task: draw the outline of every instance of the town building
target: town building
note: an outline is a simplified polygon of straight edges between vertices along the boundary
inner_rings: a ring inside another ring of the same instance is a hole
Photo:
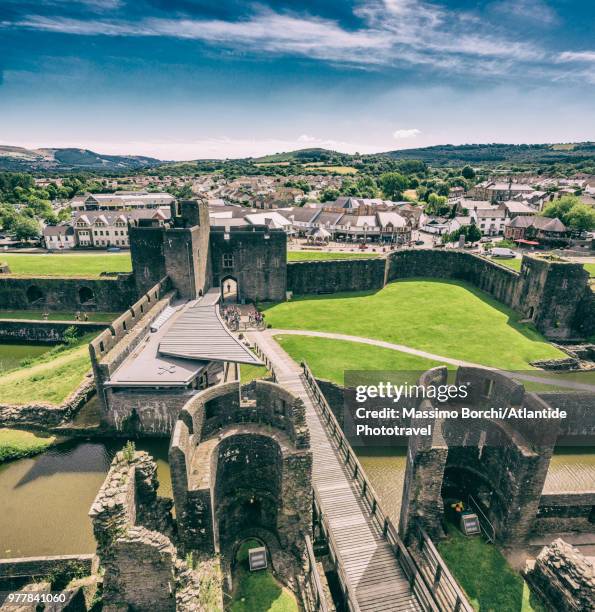
[[[42,234],[45,248],[51,251],[57,251],[73,249],[77,244],[77,240],[74,228],[71,225],[63,224],[57,225],[49,225],[44,228]]]
[[[87,194],[83,196],[77,196],[71,200],[70,206],[73,211],[120,210],[153,209],[168,206],[176,200],[170,193],[151,193],[143,191],[133,192],[125,191],[127,192],[117,192],[113,194]]]
[[[531,217],[527,216],[518,216],[513,219],[506,225],[504,235],[506,239],[517,241],[529,241],[544,244],[554,244],[567,242],[569,232],[567,227],[558,219],[538,216]]]

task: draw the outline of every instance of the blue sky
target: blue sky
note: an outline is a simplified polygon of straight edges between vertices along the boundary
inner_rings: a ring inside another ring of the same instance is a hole
[[[0,143],[31,147],[80,146],[106,153],[146,154],[166,159],[189,159],[205,157],[239,157],[320,145],[348,152],[374,152],[444,143],[500,142],[560,142],[595,140],[595,3],[590,0],[317,0],[248,1],[228,0],[0,0]]]

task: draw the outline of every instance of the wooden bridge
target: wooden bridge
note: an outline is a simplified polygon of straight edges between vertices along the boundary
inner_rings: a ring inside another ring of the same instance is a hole
[[[313,482],[315,506],[315,518],[327,540],[348,609],[355,612],[423,611],[430,610],[467,611],[472,609],[437,553],[430,571],[421,571],[400,539],[388,516],[383,512],[374,491],[306,364],[301,367],[277,344],[270,332],[248,334],[249,339],[256,347],[256,352],[274,373],[276,381],[304,401],[313,457]]]

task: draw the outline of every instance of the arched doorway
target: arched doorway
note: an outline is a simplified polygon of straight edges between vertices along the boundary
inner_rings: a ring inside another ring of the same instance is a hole
[[[233,276],[228,276],[223,278],[221,282],[221,295],[222,303],[227,304],[231,304],[238,303],[239,299],[239,289],[237,280]]]
[[[45,301],[45,297],[43,293],[39,287],[35,286],[30,286],[27,290],[26,294],[27,300],[30,305],[41,305]]]
[[[95,304],[95,296],[94,291],[90,288],[86,286],[81,286],[78,292],[80,304],[84,306],[89,306]]]

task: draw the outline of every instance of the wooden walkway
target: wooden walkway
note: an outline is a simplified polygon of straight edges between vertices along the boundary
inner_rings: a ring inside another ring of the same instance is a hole
[[[269,331],[246,334],[252,343],[256,343],[273,365],[278,383],[304,401],[313,457],[313,485],[332,544],[336,549],[337,564],[341,566],[340,573],[344,579],[351,603],[351,609],[364,612],[421,611],[421,607],[389,543],[383,538],[380,530],[365,506],[360,493],[340,458],[332,439],[328,434],[321,418],[311,399],[300,368],[275,341]]]

